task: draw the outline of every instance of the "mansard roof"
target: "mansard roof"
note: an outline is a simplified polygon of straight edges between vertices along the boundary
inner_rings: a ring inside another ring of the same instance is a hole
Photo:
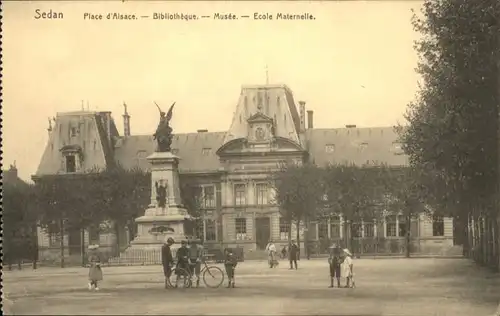
[[[344,128],[322,129],[310,129],[306,130],[305,137],[307,143],[306,147],[316,164],[322,166],[331,163],[353,163],[359,165],[378,163],[384,163],[391,166],[404,166],[408,165],[408,158],[402,151],[398,135],[393,127],[376,127],[372,128]]]
[[[300,126],[300,120],[299,116],[292,92],[286,85],[255,85],[253,86],[242,86],[240,96],[232,122],[224,140],[224,144],[232,140],[240,138],[246,138],[248,135],[248,119],[257,113],[261,113],[266,116],[273,119],[275,136],[286,138],[298,144],[302,144],[299,136]]]
[[[62,173],[63,169],[63,163],[60,152],[62,150],[71,148],[75,149],[80,147],[82,155],[82,166],[86,169],[97,167],[103,169],[114,163],[112,147],[113,145],[112,140],[118,133],[110,112],[76,111],[78,112],[71,112],[57,113],[53,128],[49,135],[49,139],[45,148],[35,175],[37,176]]]
[[[180,171],[185,173],[194,172],[213,172],[219,170],[220,166],[219,159],[216,153],[217,149],[222,146],[226,132],[199,132],[193,133],[177,134],[173,135],[172,150],[174,154],[180,157],[179,167]],[[121,137],[116,141],[115,150],[115,158],[116,162],[125,168],[131,168],[138,167],[144,170],[148,170],[150,166],[146,158],[155,151],[156,142],[151,135],[138,135],[137,136]]]
[[[310,159],[321,166],[331,163],[354,163],[358,165],[377,163],[385,163],[392,166],[404,166],[408,164],[407,156],[403,155],[398,140],[398,136],[392,127],[377,127],[373,128],[345,128],[323,129],[308,129],[304,136],[305,145],[310,155]],[[223,145],[226,132],[203,132],[200,133],[174,134],[172,147],[175,154],[181,158],[179,166],[181,172],[216,172],[223,167],[220,163],[215,151]],[[155,143],[152,136],[132,136],[118,139],[115,151],[115,160],[125,168],[139,167],[144,170],[149,170],[149,164],[146,157],[153,153],[155,148]]]

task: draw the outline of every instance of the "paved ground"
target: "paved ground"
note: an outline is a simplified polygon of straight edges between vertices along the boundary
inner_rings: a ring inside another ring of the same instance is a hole
[[[112,267],[104,268],[105,279],[102,283],[100,292],[89,292],[86,287],[87,270],[83,268],[68,268],[64,269],[48,268],[7,272],[4,276],[4,290],[7,308],[16,314],[182,314],[199,315],[203,314],[248,315],[303,315],[307,314],[324,315],[384,315],[418,316],[433,315],[468,316],[493,315],[500,299],[500,276],[479,268],[464,259],[386,259],[382,260],[363,259],[355,261],[355,268],[357,289],[328,289],[327,266],[325,260],[299,261],[299,271],[289,271],[284,261],[278,269],[268,269],[263,262],[249,261],[240,264],[237,269],[237,288],[164,290],[161,266],[131,267]]]

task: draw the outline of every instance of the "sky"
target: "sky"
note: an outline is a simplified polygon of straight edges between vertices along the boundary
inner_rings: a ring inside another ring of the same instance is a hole
[[[131,120],[131,134],[153,134],[159,115],[154,101],[166,109],[175,100],[176,106],[172,124],[175,133],[192,132],[197,130],[224,131],[229,128],[242,85],[255,84],[286,84],[292,89],[296,101],[305,100],[307,109],[314,111],[314,127],[331,128],[354,124],[360,127],[391,126],[405,121],[403,117],[407,104],[415,98],[419,76],[414,72],[418,59],[412,44],[419,37],[411,26],[412,8],[418,12],[423,2],[416,1],[234,2],[63,1],[24,2],[3,2],[3,61],[3,159],[4,169],[15,162],[21,178],[28,180],[35,173],[48,139],[48,119],[58,112],[75,111],[86,109],[112,112],[119,131],[123,132],[123,101],[127,104]],[[106,20],[106,14],[112,12],[152,16],[154,12],[195,14],[213,16],[216,12],[251,16],[251,18],[226,21],[211,18],[187,21],[140,18],[136,20]],[[253,20],[254,12],[275,14],[279,12],[297,14],[310,13],[315,20],[284,21],[280,20]],[[36,9],[63,13],[63,20],[34,19]],[[84,20],[84,13],[103,14],[103,20]]]

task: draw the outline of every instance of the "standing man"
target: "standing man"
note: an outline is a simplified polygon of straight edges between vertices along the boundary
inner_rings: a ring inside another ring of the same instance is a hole
[[[185,240],[181,240],[181,247],[178,249],[176,254],[177,258],[177,267],[176,276],[175,288],[177,288],[180,277],[184,278],[183,282],[187,281],[185,279],[189,277],[189,275],[181,275],[181,269],[186,270],[184,271],[189,271],[190,267],[189,266],[189,250],[187,247],[187,241]]]
[[[329,264],[330,272],[330,284],[329,288],[333,288],[334,286],[334,278],[336,278],[337,282],[337,287],[340,288],[341,266],[342,263],[341,250],[338,246],[339,245],[333,245],[329,248],[330,252],[330,255],[328,260]]]
[[[228,248],[226,248],[224,252],[225,252],[225,257],[224,264],[227,276],[228,276],[228,284],[227,288],[234,288],[235,286],[235,269],[237,265],[238,261],[235,255],[233,254],[232,249]]]
[[[169,280],[171,275],[172,270],[173,258],[171,250],[171,247],[174,243],[175,242],[173,238],[169,237],[166,242],[162,247],[162,249],[161,253],[163,269],[165,278],[165,288],[168,288],[169,284]]]
[[[189,253],[189,260],[190,268],[191,268],[190,272],[192,275],[196,275],[196,287],[199,287],[200,279],[201,266],[201,262],[203,259],[204,248],[203,247],[200,243],[202,242],[198,240],[193,240],[190,242]]]
[[[297,245],[295,240],[292,240],[292,241],[289,247],[289,255],[290,269],[293,269],[293,264],[294,264],[296,271],[297,269],[297,258],[299,254],[299,250],[298,245]]]

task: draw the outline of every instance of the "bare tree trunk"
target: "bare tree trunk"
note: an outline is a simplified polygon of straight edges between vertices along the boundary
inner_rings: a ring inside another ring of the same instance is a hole
[[[85,260],[85,229],[82,228],[81,231],[81,240],[80,244],[81,248],[81,261],[82,267],[84,267],[86,263]]]
[[[410,250],[411,240],[411,212],[407,217],[408,226],[406,234],[406,258],[410,258],[411,254]]]
[[[61,219],[60,222],[60,237],[61,235],[60,242],[60,253],[61,257],[60,262],[61,268],[64,268],[65,266],[64,253],[64,219]]]
[[[310,258],[309,239],[308,237],[309,231],[309,219],[307,218],[305,218],[304,222],[305,226],[304,233],[304,247],[305,255],[308,261]]]
[[[300,221],[301,223],[300,219],[297,219],[296,232],[297,245],[299,249],[299,255],[298,257],[300,261],[301,254],[300,239]]]

